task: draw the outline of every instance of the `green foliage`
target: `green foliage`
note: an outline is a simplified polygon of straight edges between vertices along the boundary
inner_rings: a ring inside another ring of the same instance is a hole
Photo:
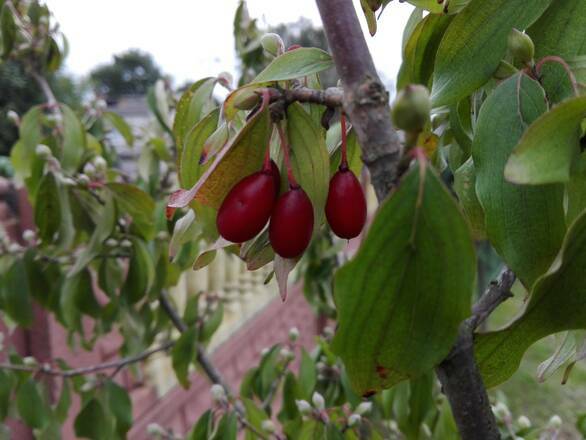
[[[533,187],[513,185],[505,180],[504,171],[505,163],[529,124],[535,120],[546,110],[543,91],[539,84],[525,76],[516,75],[510,78],[497,87],[482,105],[478,119],[472,147],[472,154],[477,175],[476,191],[485,214],[486,233],[496,250],[527,287],[531,287],[536,278],[548,268],[557,254],[565,232],[565,222],[563,210],[563,189],[561,185]]]

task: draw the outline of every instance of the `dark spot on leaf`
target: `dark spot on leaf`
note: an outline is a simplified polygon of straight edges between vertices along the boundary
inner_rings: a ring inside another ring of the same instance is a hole
[[[377,393],[376,392],[375,390],[369,390],[362,394],[363,399],[364,398],[367,398],[372,396]]]
[[[377,365],[376,367],[376,371],[380,378],[384,380],[385,379],[387,379],[389,371],[388,369],[380,365]]]

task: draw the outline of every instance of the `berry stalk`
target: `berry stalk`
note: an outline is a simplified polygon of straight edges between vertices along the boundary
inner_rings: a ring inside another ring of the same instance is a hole
[[[294,176],[290,158],[290,147],[288,143],[287,138],[282,127],[280,123],[277,123],[277,129],[280,137],[281,147],[283,151],[288,180],[290,188],[298,188],[299,185]]]
[[[348,170],[347,151],[347,146],[346,119],[345,114],[342,110],[341,115],[341,143],[342,141],[341,148],[341,163],[339,169],[342,170]]]

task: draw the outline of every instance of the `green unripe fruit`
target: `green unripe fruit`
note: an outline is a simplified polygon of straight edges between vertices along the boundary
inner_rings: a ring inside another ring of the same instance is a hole
[[[535,51],[534,43],[528,35],[515,29],[513,29],[508,38],[508,49],[515,62],[522,64],[528,64],[533,60]]]
[[[259,102],[260,98],[257,94],[252,91],[245,89],[241,91],[238,91],[236,96],[234,98],[233,103],[234,107],[240,110],[250,110]]]
[[[281,55],[284,51],[284,43],[279,35],[272,33],[266,33],[261,39],[261,44],[264,50],[275,57]]]
[[[396,127],[402,130],[413,132],[421,131],[429,119],[431,110],[431,102],[429,92],[426,87],[419,85],[409,85],[399,92],[392,108],[392,120]]]

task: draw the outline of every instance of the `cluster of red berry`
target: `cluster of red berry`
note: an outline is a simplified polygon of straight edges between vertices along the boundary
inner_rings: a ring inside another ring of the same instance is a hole
[[[240,243],[250,240],[260,233],[270,219],[269,230],[269,238],[274,251],[283,258],[295,258],[302,254],[309,244],[313,232],[314,222],[313,206],[308,196],[295,179],[290,162],[289,149],[282,128],[278,126],[288,177],[289,189],[280,196],[280,175],[278,167],[270,158],[268,149],[262,169],[242,179],[233,187],[224,200],[218,212],[217,225],[220,235],[228,241]],[[358,236],[364,226],[366,219],[366,201],[361,185],[347,164],[345,119],[342,115],[342,157],[339,169],[331,179],[325,211],[328,222],[334,233],[342,238],[349,239]]]

